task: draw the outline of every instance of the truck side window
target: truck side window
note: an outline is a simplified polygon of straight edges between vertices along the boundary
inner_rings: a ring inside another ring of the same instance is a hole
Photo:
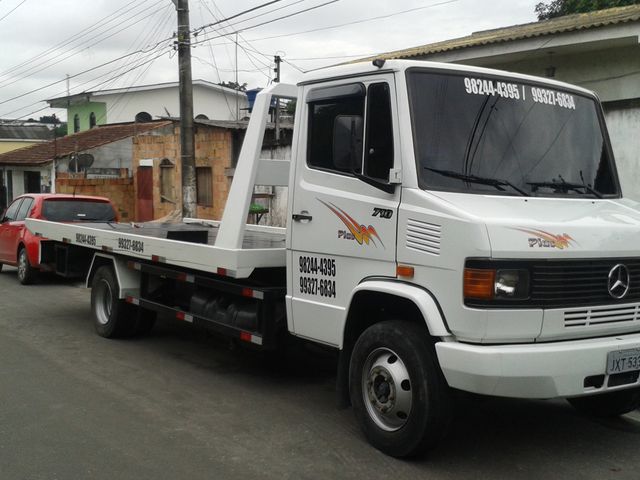
[[[389,170],[393,168],[394,162],[392,119],[389,84],[385,83],[375,83],[368,86],[367,102],[366,143],[363,175],[387,181],[389,177]]]
[[[348,86],[334,87],[330,89],[318,89],[319,93],[311,92],[308,99],[309,109],[308,150],[308,165],[313,168],[348,173],[352,171],[352,166],[345,160],[353,156],[349,149],[353,147],[353,142],[344,142],[334,145],[335,135],[348,127],[357,129],[353,134],[354,141],[363,137],[363,123],[365,98],[364,93],[364,87],[360,84]],[[355,167],[359,169],[358,163]]]

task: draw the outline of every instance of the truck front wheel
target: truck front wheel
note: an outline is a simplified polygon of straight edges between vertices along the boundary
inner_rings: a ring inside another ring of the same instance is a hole
[[[98,268],[93,278],[91,292],[91,306],[94,318],[94,325],[97,333],[101,336],[107,338],[130,336],[135,333],[136,325],[136,313],[126,301],[118,299],[118,293],[119,289],[118,282],[112,267],[104,265]]]
[[[640,391],[639,387],[597,395],[571,398],[567,400],[575,409],[585,414],[597,417],[614,417],[628,413],[640,407]]]
[[[399,457],[413,456],[435,446],[445,433],[451,416],[450,392],[437,362],[433,345],[423,326],[405,321],[393,320],[378,323],[365,330],[355,344],[350,365],[350,397],[357,418],[364,433],[372,445],[388,455]]]

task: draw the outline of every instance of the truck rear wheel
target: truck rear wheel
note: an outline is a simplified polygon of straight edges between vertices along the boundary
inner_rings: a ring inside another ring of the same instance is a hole
[[[614,417],[628,413],[640,407],[640,388],[629,389],[597,395],[582,397],[578,397],[567,399],[574,408],[582,413],[592,416],[599,417]]]
[[[420,325],[405,321],[393,320],[378,323],[365,330],[355,344],[350,365],[350,397],[356,416],[365,435],[374,446],[386,454],[396,457],[405,457],[415,455],[435,446],[445,433],[451,416],[450,391],[437,363],[433,346],[427,333]]]
[[[97,333],[101,336],[106,338],[123,337],[131,336],[135,333],[137,325],[136,318],[136,312],[125,301],[118,298],[119,285],[112,267],[108,266],[100,266],[93,277],[91,293],[91,306],[94,317],[94,325]]]

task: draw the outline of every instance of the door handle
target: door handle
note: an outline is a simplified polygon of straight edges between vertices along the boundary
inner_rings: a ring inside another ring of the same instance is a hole
[[[310,221],[312,220],[312,216],[307,213],[309,212],[304,211],[300,213],[296,213],[292,214],[292,219],[295,221]]]

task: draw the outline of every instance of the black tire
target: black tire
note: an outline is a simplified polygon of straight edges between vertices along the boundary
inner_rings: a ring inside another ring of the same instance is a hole
[[[356,343],[351,357],[349,379],[351,401],[358,421],[369,442],[384,453],[396,457],[405,457],[417,455],[435,446],[445,434],[451,419],[451,393],[437,362],[434,346],[425,327],[415,323],[398,320],[392,320],[376,324],[365,330]]]
[[[134,335],[138,324],[136,317],[137,313],[132,305],[128,304],[123,300],[118,299],[118,294],[119,286],[114,272],[112,266],[100,266],[93,277],[91,293],[91,308],[93,313],[95,330],[101,336],[106,338],[127,337]]]
[[[3,268],[3,264],[0,263],[0,272],[1,272]]]
[[[29,285],[33,283],[36,279],[38,271],[33,267],[31,265],[29,261],[26,249],[22,246],[19,250],[18,255],[17,275],[19,282],[23,285]]]
[[[581,413],[596,417],[602,418],[619,416],[630,412],[640,407],[640,388],[633,388],[604,394],[582,397],[578,397],[567,399],[572,406]]]

